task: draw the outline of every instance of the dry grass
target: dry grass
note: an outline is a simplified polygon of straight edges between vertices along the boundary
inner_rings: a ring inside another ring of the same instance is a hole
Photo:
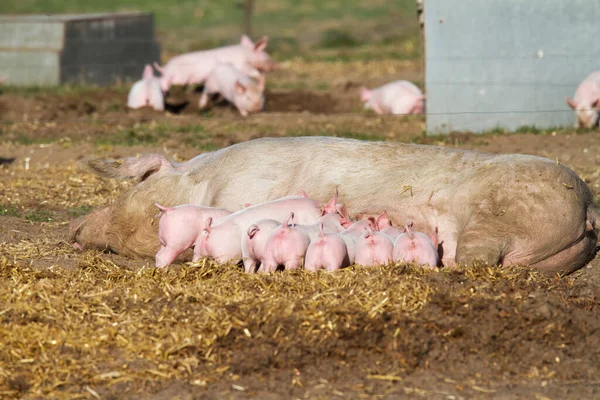
[[[345,337],[381,334],[382,323],[387,336],[394,338],[402,334],[401,328],[393,326],[398,320],[416,315],[441,288],[428,278],[437,274],[402,265],[377,268],[351,268],[334,274],[297,272],[268,275],[247,275],[233,265],[218,265],[206,260],[196,264],[164,270],[145,268],[134,271],[116,265],[97,253],[84,253],[75,269],[64,269],[58,265],[45,269],[35,269],[3,257],[0,261],[0,337],[4,337],[0,355],[0,395],[14,398],[27,393],[46,398],[79,398],[93,392],[100,394],[110,392],[126,383],[134,389],[173,380],[185,381],[191,385],[205,386],[231,375],[228,350],[270,340],[280,351],[300,344],[317,349]],[[444,271],[445,279],[455,277],[475,282],[482,288],[475,291],[466,288],[456,296],[491,297],[486,289],[500,281],[518,286],[549,280],[519,269],[470,268]],[[9,250],[26,253],[28,248],[15,245]]]

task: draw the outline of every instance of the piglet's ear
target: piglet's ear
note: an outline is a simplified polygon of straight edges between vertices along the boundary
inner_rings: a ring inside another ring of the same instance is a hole
[[[212,229],[211,227],[212,225],[213,219],[212,217],[208,217],[205,222],[205,228],[204,228],[207,233],[210,233]]]
[[[323,208],[322,213],[322,215],[329,214],[337,212],[336,206],[337,202],[337,195],[336,193]]]
[[[245,47],[249,49],[253,49],[254,48],[254,44],[250,38],[246,35],[245,34],[241,36],[240,44],[244,47]]]
[[[369,225],[373,231],[377,231],[378,229],[377,223],[374,217],[370,216],[372,217],[368,217]]]
[[[577,107],[577,103],[575,101],[568,97],[566,97],[566,102],[571,108],[575,110]]]
[[[246,87],[238,81],[236,81],[235,88],[236,86],[236,91],[240,94],[242,94],[246,92]]]
[[[591,105],[591,108],[598,109],[598,108],[600,104],[600,99],[595,100]]]
[[[154,77],[152,66],[148,64],[146,64],[143,72],[142,79],[150,79]]]
[[[268,42],[268,36],[263,36],[261,39],[254,44],[254,51],[256,52],[260,52],[265,50],[267,46]]]
[[[387,213],[388,212],[384,210],[382,214],[378,216],[376,221],[377,225],[380,230],[384,228],[392,226],[392,224]]]
[[[438,247],[439,240],[438,233],[438,227],[435,227],[435,229],[433,233],[429,236],[433,244],[435,249],[439,248]]]

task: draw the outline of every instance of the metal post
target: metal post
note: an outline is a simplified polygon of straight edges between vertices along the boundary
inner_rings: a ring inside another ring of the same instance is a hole
[[[244,33],[250,37],[253,35],[251,35],[252,21],[252,16],[254,9],[254,5],[255,1],[253,0],[246,0],[244,6],[243,4],[244,12],[244,25],[243,30],[244,28]]]

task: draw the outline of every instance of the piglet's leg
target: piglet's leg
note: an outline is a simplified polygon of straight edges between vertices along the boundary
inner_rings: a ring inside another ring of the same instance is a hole
[[[254,273],[256,272],[257,260],[250,258],[247,258],[243,259],[244,268],[246,273]]]
[[[199,107],[200,109],[204,109],[208,104],[209,96],[208,92],[205,90],[204,90],[200,98],[199,103]]]
[[[181,252],[179,250],[171,248],[162,245],[156,256],[156,268],[163,268],[171,264],[177,257]]]

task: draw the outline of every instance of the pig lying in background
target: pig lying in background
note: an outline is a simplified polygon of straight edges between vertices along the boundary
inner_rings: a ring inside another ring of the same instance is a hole
[[[438,231],[437,227],[432,235],[428,236],[421,232],[412,231],[412,224],[405,226],[405,233],[399,235],[394,244],[393,251],[393,258],[394,262],[415,262],[421,265],[429,266],[434,269],[438,266],[439,262],[438,255]]]
[[[181,205],[174,207],[164,207],[157,203],[156,206],[160,211],[156,217],[160,218],[158,235],[161,247],[156,256],[156,267],[161,268],[169,265],[184,251],[198,243],[205,220],[210,217],[215,218],[223,217],[232,213],[228,210],[215,208],[189,205]]]
[[[425,97],[419,88],[410,82],[403,80],[388,83],[378,88],[368,90],[365,86],[360,89],[360,96],[361,100],[364,104],[365,109],[372,109],[378,114],[422,114],[424,111],[424,103]]]
[[[567,104],[575,111],[576,117],[575,127],[578,128],[582,127],[591,128],[598,126],[600,118],[600,71],[597,71],[590,74],[579,86],[576,91],[573,99],[566,97]]]
[[[122,163],[126,166],[122,172],[114,161],[96,161],[89,164],[104,176],[127,177],[135,170],[138,181],[114,202],[74,221],[70,227],[71,239],[87,247],[109,248],[126,256],[154,256],[158,250],[157,227],[151,224],[156,204],[193,204],[238,210],[246,203],[257,204],[306,189],[314,199],[325,200],[333,187],[339,188],[339,201],[355,214],[375,215],[385,209],[393,221],[416,221],[415,231],[431,232],[439,225],[440,241],[444,242],[443,264],[447,266],[480,262],[490,265],[528,265],[553,273],[570,273],[585,265],[594,257],[597,240],[597,212],[593,195],[586,185],[572,170],[553,160],[521,154],[492,154],[422,145],[364,141],[330,137],[299,137],[295,138],[264,138],[241,143],[216,151],[202,154],[184,163],[175,163],[157,155],[145,156]],[[136,162],[146,164],[145,172],[135,167]]]
[[[206,107],[211,94],[218,93],[235,106],[242,116],[248,116],[249,113],[259,112],[263,110],[265,101],[264,97],[265,81],[264,75],[260,76],[258,83],[229,63],[217,63],[215,67],[209,75],[205,83],[204,89],[198,105],[201,109]]]
[[[164,97],[160,85],[160,80],[155,77],[151,65],[146,65],[142,76],[142,80],[136,82],[129,91],[127,104],[129,108],[137,109],[142,107],[149,106],[158,111],[164,111]]]
[[[169,62],[162,67],[155,63],[155,68],[162,74],[161,83],[162,92],[167,92],[172,85],[190,85],[203,83],[207,78],[218,62],[233,64],[237,69],[254,78],[259,78],[262,72],[267,72],[273,70],[275,65],[265,51],[269,38],[265,36],[254,44],[246,35],[243,35],[239,44],[208,50],[192,52],[173,57]]]

